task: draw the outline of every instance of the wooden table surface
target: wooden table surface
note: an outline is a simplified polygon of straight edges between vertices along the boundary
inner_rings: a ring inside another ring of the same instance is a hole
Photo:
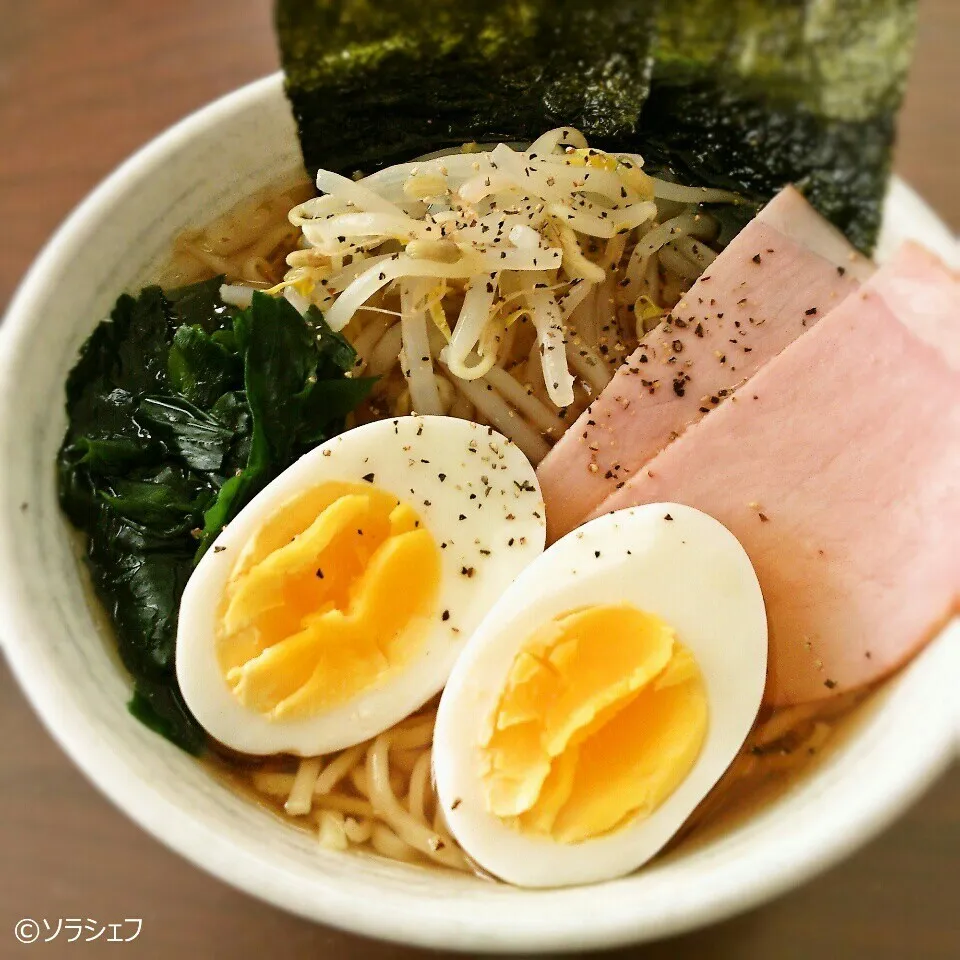
[[[76,202],[130,152],[191,110],[277,67],[269,0],[1,0],[0,5],[0,310],[38,249]],[[72,957],[103,952],[102,942],[21,946],[14,940],[13,925],[20,917],[143,918],[143,930],[137,941],[117,950],[125,957],[259,957],[282,951],[283,955],[380,960],[425,956],[420,952],[341,934],[288,916],[231,889],[185,863],[127,821],[91,787],[45,734],[0,660],[0,861],[0,956]],[[639,958],[862,958],[959,957],[960,949],[960,769],[955,768],[889,832],[841,866],[775,902],[727,923],[674,940],[615,954]],[[960,150],[960,1],[928,0],[922,6],[919,45],[901,128],[897,167],[956,229],[960,224],[960,194],[956,179]]]

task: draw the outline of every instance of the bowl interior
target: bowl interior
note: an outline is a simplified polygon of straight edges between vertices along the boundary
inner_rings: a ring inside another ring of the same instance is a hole
[[[245,197],[300,167],[298,143],[278,76],[239,91],[185,121],[136,156],[91,196],[52,241],[25,282],[3,326],[0,365],[0,592],[3,643],[14,670],[45,723],[87,775],[123,810],[171,847],[226,881],[299,914],[363,933],[422,945],[475,950],[543,950],[603,946],[661,936],[720,918],[773,895],[838,859],[890,820],[950,760],[953,731],[951,687],[960,629],[945,631],[911,666],[857,711],[834,747],[793,788],[749,817],[703,836],[628,878],[591,887],[533,892],[361,856],[320,851],[314,839],[232,792],[198,763],[136,723],[124,710],[130,686],[87,599],[73,540],[57,506],[53,461],[64,428],[63,383],[80,345],[120,292],[150,280],[179,230],[211,220]],[[904,234],[904,224],[931,246],[952,241],[945,229],[902,184],[896,184],[889,204],[899,231],[887,231],[881,248],[888,251]]]

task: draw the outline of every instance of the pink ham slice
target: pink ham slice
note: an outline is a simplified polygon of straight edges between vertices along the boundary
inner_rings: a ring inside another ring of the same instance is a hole
[[[697,507],[723,522],[741,541],[756,568],[768,612],[770,647],[767,699],[776,706],[811,701],[879,680],[910,658],[957,607],[960,582],[960,280],[930,255],[910,245],[861,289],[763,369],[725,405],[687,431],[598,509],[597,514],[646,502],[675,501]]]
[[[853,274],[867,275],[872,266],[790,186],[779,194],[730,244],[675,308],[671,317],[649,335],[587,411],[567,430],[536,471],[548,506],[548,539],[553,540],[582,522],[587,514],[692,422],[696,421],[859,286]]]
[[[758,215],[758,219],[809,250],[814,251],[837,266],[841,266],[861,282],[870,278],[876,270],[874,263],[854,249],[841,231],[815,212],[799,191],[789,185],[777,195]]]
[[[960,372],[960,325],[957,320],[960,303],[960,289],[956,272],[944,278],[944,266],[936,257],[917,244],[911,243],[904,246],[898,255],[895,270],[882,270],[875,275],[873,286],[894,313],[919,337],[940,351],[947,362],[954,370]],[[945,321],[945,317],[953,317],[952,323]]]

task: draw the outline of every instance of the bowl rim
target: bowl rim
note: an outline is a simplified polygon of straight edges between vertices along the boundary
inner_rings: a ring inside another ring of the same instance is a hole
[[[324,900],[298,899],[280,867],[264,877],[262,863],[172,802],[125,774],[123,757],[108,750],[82,712],[61,702],[56,684],[44,670],[42,629],[26,605],[21,604],[16,586],[20,572],[14,539],[6,529],[9,513],[0,513],[0,608],[3,612],[1,644],[14,675],[48,732],[99,791],[139,826],[190,862],[228,884],[288,912],[358,934],[422,947],[474,951],[481,942],[485,951],[505,953],[521,951],[567,951],[609,947],[661,938],[723,919],[768,901],[838,862],[893,821],[950,764],[954,751],[954,730],[918,744],[907,765],[883,772],[872,792],[862,791],[860,804],[835,811],[829,825],[817,823],[802,837],[787,837],[776,848],[758,850],[750,873],[739,872],[736,881],[698,892],[697,901],[655,918],[627,902],[615,917],[605,911],[600,925],[584,925],[583,915],[555,908],[546,916],[532,898],[549,905],[552,891],[516,891],[532,906],[503,913],[508,922],[493,930],[482,913],[470,925],[427,903],[391,903],[327,887]],[[108,176],[75,208],[41,251],[12,298],[0,329],[0,434],[17,417],[15,359],[19,343],[29,336],[49,276],[97,221],[113,200],[193,137],[260,103],[270,104],[283,86],[279,71],[244,86],[196,110],[142,147]],[[895,177],[891,184],[940,230],[945,229],[936,216],[910,188]],[[585,898],[603,899],[604,884],[572,889]],[[0,465],[0,503],[6,502],[7,473]]]

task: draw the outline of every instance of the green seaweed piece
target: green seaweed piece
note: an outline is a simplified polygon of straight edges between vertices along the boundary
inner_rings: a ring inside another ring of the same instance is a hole
[[[656,2],[613,3],[601,9],[580,0],[415,0],[395,0],[388,5],[365,0],[278,0],[276,18],[287,89],[299,127],[305,163],[310,172],[321,166],[348,174],[358,168],[368,172],[382,165],[469,142],[530,140],[554,126],[573,123],[595,142],[611,142],[632,137],[648,88]]]
[[[890,165],[895,123],[911,58],[916,14],[916,0],[695,0],[682,4],[661,4],[651,92],[641,115],[642,152],[652,167],[671,170],[680,180],[734,189],[761,203],[787,183],[794,182],[820,212],[842,229],[856,246],[869,253],[875,244]]]
[[[136,685],[129,711],[151,728],[192,753],[202,752],[207,737],[183,701],[175,673],[176,623],[181,594],[199,556],[249,499],[307,450],[343,430],[345,415],[367,396],[374,379],[346,377],[357,361],[352,346],[328,327],[315,307],[303,318],[289,302],[256,292],[249,310],[237,312],[219,297],[220,277],[174,291],[147,286],[136,298],[125,294],[84,345],[67,382],[68,428],[58,457],[60,502],[70,521],[87,535],[87,562],[96,591],[114,625],[118,650]]]

